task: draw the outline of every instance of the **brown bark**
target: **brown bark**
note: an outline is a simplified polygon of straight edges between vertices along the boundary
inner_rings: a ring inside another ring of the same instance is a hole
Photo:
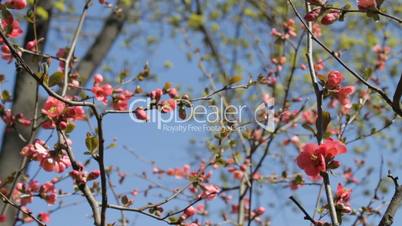
[[[388,177],[392,179],[394,183],[395,187],[395,191],[393,196],[379,224],[377,225],[382,226],[391,226],[393,223],[393,219],[396,213],[400,207],[402,203],[402,185],[399,185],[398,181],[398,177],[393,177],[393,176],[389,174]]]
[[[131,6],[120,4],[122,11],[118,13],[111,13],[105,21],[101,31],[97,36],[93,43],[84,56],[80,61],[76,69],[77,72],[79,72],[81,81],[82,84],[86,84],[91,75],[92,75],[102,62],[112,47],[115,41],[119,35],[122,31],[126,20],[127,20],[129,12],[133,5],[135,1],[132,1]],[[77,92],[69,92],[69,94],[77,95]]]
[[[78,65],[75,70],[81,75],[81,82],[85,85],[90,77],[102,62],[102,60],[106,57],[114,42],[121,32],[131,7],[134,3],[130,6],[122,6],[122,11],[118,13],[112,13],[106,18],[102,29]],[[0,154],[0,178],[4,179],[8,177],[19,170],[19,166],[23,159],[19,152],[27,143],[20,138],[19,134],[26,138],[31,136],[31,127],[25,127],[17,126],[16,130],[5,130],[3,134],[3,139],[2,148]],[[13,113],[22,113],[28,118],[33,118],[35,106],[36,81],[24,71],[19,71],[16,76],[16,82],[14,87],[13,104],[12,109]],[[36,25],[38,37],[46,37],[48,33],[51,15],[51,1],[38,1],[38,6],[43,7],[49,11],[49,20],[43,21],[38,20]],[[23,58],[30,68],[37,71],[41,59],[39,57],[27,54],[24,54]],[[6,214],[8,221],[1,225],[5,226],[14,225],[15,217],[17,212],[15,208],[8,208]],[[26,36],[23,44],[34,39],[34,30],[32,25],[28,25]],[[78,91],[70,91],[68,95],[76,95]],[[43,41],[40,46],[42,50],[45,45],[45,41]],[[3,203],[0,203],[0,211],[3,207]],[[39,104],[39,109],[42,107]]]

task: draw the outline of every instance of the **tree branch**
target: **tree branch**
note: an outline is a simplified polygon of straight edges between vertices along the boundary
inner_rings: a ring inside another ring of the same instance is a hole
[[[396,111],[402,112],[402,110],[400,106],[400,103],[402,95],[402,72],[396,89],[393,97],[393,103],[394,107],[398,110]]]
[[[389,171],[388,176],[388,177],[392,179],[394,183],[395,189],[395,191],[390,203],[389,204],[379,224],[377,225],[382,226],[389,226],[393,224],[393,219],[397,211],[401,205],[402,203],[402,187],[398,182],[398,177],[394,177]]]
[[[127,5],[121,0],[117,2],[117,7],[121,8],[121,11],[117,12],[113,12],[109,15],[105,21],[101,30],[96,37],[95,41],[93,43],[88,49],[85,55],[84,55],[75,69],[80,75],[80,80],[82,84],[86,84],[90,77],[95,71],[99,66],[107,55],[117,38],[120,34],[127,20],[130,11],[133,7],[136,1],[135,0],[131,1],[131,5]],[[68,95],[77,95],[78,91],[74,89],[68,92],[67,91]]]
[[[68,55],[67,55],[64,67],[64,82],[62,91],[61,95],[65,97],[67,90],[68,86],[69,70],[72,58],[74,54],[76,46],[78,42],[78,38],[83,26],[86,16],[87,16],[89,7],[92,1],[93,0],[87,0],[84,6],[75,32],[70,46],[68,50]]]
[[[3,202],[8,204],[12,206],[16,209],[20,211],[28,216],[38,223],[41,226],[45,226],[47,225],[40,220],[34,216],[29,212],[23,209],[15,203],[9,199],[2,193],[0,191],[0,198]],[[14,219],[10,219],[13,220],[14,222]]]
[[[343,67],[349,72],[358,80],[368,87],[370,89],[379,94],[388,105],[392,108],[394,112],[400,116],[402,116],[402,111],[399,106],[395,106],[393,102],[383,90],[371,84],[367,81],[365,80],[363,76],[356,72],[347,65],[343,60],[339,58],[335,52],[328,47],[322,42],[317,38],[314,35],[312,31],[305,22],[300,14],[295,7],[292,1],[293,0],[288,0],[288,1],[297,17],[305,27],[307,31],[311,34],[312,39],[320,46],[338,62]]]
[[[84,184],[77,184],[77,186],[83,194],[84,196],[87,200],[91,208],[93,213],[94,223],[96,226],[101,225],[100,213],[98,207],[97,202],[90,189],[86,183],[82,183]],[[79,171],[80,169],[79,165],[74,156],[74,154],[67,142],[67,138],[63,131],[58,131],[61,136],[63,139],[63,145],[70,160],[73,169]]]
[[[305,216],[304,219],[307,220],[309,220],[314,226],[316,223],[316,222],[308,213],[300,203],[292,196],[290,196],[289,199],[294,202],[297,207],[303,212]]]

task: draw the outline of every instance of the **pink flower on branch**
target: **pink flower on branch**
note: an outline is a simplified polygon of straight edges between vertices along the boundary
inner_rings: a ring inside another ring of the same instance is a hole
[[[27,3],[26,0],[9,0],[5,2],[8,8],[12,9],[16,9],[19,10],[23,9],[27,7]]]
[[[327,88],[330,89],[335,89],[339,88],[339,87],[341,83],[344,79],[344,77],[342,73],[338,71],[334,70],[332,72],[331,70],[328,74],[326,85]]]
[[[357,5],[360,10],[376,9],[377,8],[377,4],[376,0],[357,0]]]
[[[346,189],[340,182],[337,186],[337,189],[335,199],[336,208],[343,213],[351,213],[352,211],[352,209],[350,205],[351,194],[352,190],[350,189]]]
[[[218,186],[210,184],[202,184],[201,187],[203,191],[200,195],[200,198],[202,198],[210,201],[211,200],[215,199],[219,192],[220,192],[220,188]]]
[[[325,140],[323,144],[319,145],[310,143],[305,145],[300,153],[296,159],[297,164],[300,168],[304,170],[306,174],[312,177],[318,177],[321,172],[325,172],[329,169],[334,169],[339,167],[340,163],[334,159],[337,155],[342,154],[347,152],[346,146],[342,143],[336,140],[330,138]]]
[[[331,9],[321,20],[321,24],[325,25],[329,25],[334,23],[335,22],[340,18],[341,12],[339,10],[335,9]]]
[[[42,113],[46,115],[50,118],[56,118],[60,116],[63,112],[66,106],[65,106],[64,102],[61,101],[53,97],[49,97],[46,101],[43,107],[42,112]]]

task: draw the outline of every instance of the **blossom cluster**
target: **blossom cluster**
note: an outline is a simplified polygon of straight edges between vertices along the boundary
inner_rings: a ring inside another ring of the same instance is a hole
[[[34,197],[38,197],[43,200],[49,205],[52,205],[56,203],[59,190],[56,189],[55,185],[59,180],[55,178],[45,183],[41,184],[36,180],[33,179],[26,183],[22,182],[18,182],[15,187],[12,193],[12,197],[15,203],[19,205],[21,210],[25,213],[29,213],[32,214],[32,211],[26,206],[33,202]],[[37,216],[38,219],[44,223],[49,223],[50,219],[49,213],[45,212],[40,212]],[[28,215],[23,214],[20,220],[24,223],[29,223],[34,222],[34,219]],[[0,192],[4,195],[8,195],[8,191],[2,182],[0,180]],[[0,215],[0,223],[7,221],[6,215]]]
[[[48,129],[52,129],[57,127],[62,130],[66,129],[68,125],[72,123],[77,120],[81,120],[85,119],[85,112],[82,106],[69,106],[62,101],[50,96],[46,101],[43,106],[42,111],[41,109],[42,114],[47,116],[47,120],[42,124],[42,127]]]
[[[6,31],[5,35],[9,38],[17,38],[21,36],[23,32],[23,30],[21,29],[19,21],[14,18],[11,13],[9,14],[5,13],[0,21],[0,26],[2,30]],[[3,3],[0,3],[0,5],[9,9],[21,10],[25,8],[26,8],[27,4],[26,0],[8,0]],[[10,64],[13,58],[10,48],[7,45],[3,44],[4,40],[0,37],[1,53],[1,58],[8,62]]]
[[[339,101],[340,105],[341,103],[341,111],[343,114],[347,114],[351,108],[352,106],[350,99],[350,95],[354,93],[355,91],[355,87],[353,86],[341,86],[341,84],[344,79],[344,77],[342,73],[338,71],[334,70],[328,73],[326,82],[325,83],[325,87],[328,91],[328,93],[331,97],[330,107],[335,107]]]
[[[168,87],[170,88],[164,89],[158,88],[148,93],[147,95],[151,100],[152,103],[150,107],[151,109],[154,108],[161,109],[159,110],[163,113],[167,113],[171,112],[175,110],[177,106],[177,102],[176,99],[178,96],[178,91],[174,88]],[[134,111],[134,115],[135,115],[137,119],[146,121],[150,119],[146,111],[147,110],[142,107],[137,107]],[[162,100],[163,95],[166,95],[170,98]]]
[[[52,172],[61,173],[65,171],[65,169],[70,167],[71,163],[69,157],[65,153],[63,149],[57,149],[53,151],[50,151],[43,140],[37,139],[31,144],[27,145],[21,149],[20,154],[34,161],[38,161],[43,169],[48,172]]]

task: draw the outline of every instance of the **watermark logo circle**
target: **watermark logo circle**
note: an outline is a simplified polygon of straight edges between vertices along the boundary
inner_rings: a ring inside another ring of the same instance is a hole
[[[274,106],[274,100],[270,100],[262,103],[256,107],[254,114],[254,117],[257,124],[262,128],[269,132],[274,132],[275,130],[275,120],[274,113],[275,115]],[[261,120],[260,118],[261,114],[262,115],[266,116]]]

